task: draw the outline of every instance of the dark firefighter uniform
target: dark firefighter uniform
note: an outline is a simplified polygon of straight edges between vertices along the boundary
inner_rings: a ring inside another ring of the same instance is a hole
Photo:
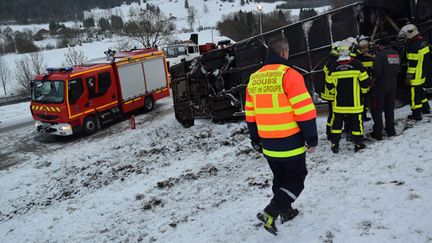
[[[310,95],[305,85],[302,75],[292,68],[279,63],[286,63],[285,59],[271,53],[267,58],[263,67],[251,75],[246,91],[246,119],[252,143],[261,144],[263,153],[267,160],[274,175],[272,191],[274,195],[269,205],[265,208],[265,212],[275,218],[279,215],[283,216],[285,210],[291,209],[291,205],[301,193],[304,187],[304,182],[307,172],[305,161],[305,143],[313,148],[318,143],[316,121],[316,111]]]
[[[368,74],[371,79],[373,73],[374,72],[372,72],[374,64],[374,59],[372,56],[361,53],[359,54],[358,54],[356,58],[361,62]],[[367,93],[363,95],[364,103],[363,119],[367,119],[367,112],[369,108],[370,104],[370,95],[371,94]]]
[[[333,117],[331,134],[332,136],[332,151],[336,154],[339,150],[339,142],[341,137],[344,118],[348,119],[353,141],[355,144],[355,151],[364,148],[364,144],[361,143],[361,139],[363,135],[362,114],[364,108],[361,95],[367,93],[370,83],[368,74],[362,64],[357,60],[350,57],[348,60],[338,61],[331,66],[329,70],[329,77],[326,81],[326,84],[331,93],[334,93],[335,99],[333,102]]]
[[[408,41],[406,49],[407,66],[407,70],[406,81],[410,88],[410,102],[412,114],[411,118],[418,120],[423,119],[421,118],[422,108],[425,112],[429,112],[429,106],[427,98],[424,90],[423,89],[426,80],[426,76],[429,71],[428,69],[430,66],[430,52],[429,47],[426,41],[419,35],[418,35]]]
[[[377,54],[375,60],[373,71],[375,79],[372,85],[370,93],[371,93],[371,113],[374,121],[373,130],[371,134],[372,137],[378,140],[382,139],[383,122],[382,117],[382,113],[384,110],[385,118],[385,131],[389,137],[395,135],[394,113],[395,103],[395,97],[397,82],[397,77],[400,67],[400,57],[397,51],[390,46],[390,40],[384,39],[378,43],[382,49]]]
[[[328,116],[326,126],[326,134],[328,139],[330,138],[330,134],[332,123],[331,125],[332,117],[332,103],[334,99],[334,94],[331,94],[327,87],[327,85],[324,85],[324,89],[322,93],[321,92],[321,97],[322,99],[327,101],[328,103]],[[325,81],[326,79],[327,81],[329,72],[328,68],[336,62],[337,58],[337,52],[336,50],[332,50],[326,59],[325,63],[324,64],[323,70],[325,77]]]

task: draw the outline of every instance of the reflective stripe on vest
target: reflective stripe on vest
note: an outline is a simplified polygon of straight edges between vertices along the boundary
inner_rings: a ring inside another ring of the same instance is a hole
[[[254,108],[254,112],[259,136],[263,138],[283,138],[288,137],[300,131],[298,126],[294,119],[294,112],[291,103],[301,101],[306,98],[302,96],[297,96],[293,101],[289,101],[283,87],[283,78],[289,67],[282,65],[267,65],[251,75],[249,83],[247,87],[249,95],[252,97]]]

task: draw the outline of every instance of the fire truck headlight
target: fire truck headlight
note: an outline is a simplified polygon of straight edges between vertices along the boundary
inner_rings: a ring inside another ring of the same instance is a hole
[[[67,131],[72,130],[72,127],[69,125],[66,125],[59,127],[59,130],[63,131]]]

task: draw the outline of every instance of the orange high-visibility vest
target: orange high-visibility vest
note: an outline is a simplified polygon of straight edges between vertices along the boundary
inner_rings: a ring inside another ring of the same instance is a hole
[[[251,75],[246,91],[246,103],[245,108],[247,122],[256,122],[258,131],[258,135],[262,138],[286,138],[298,133],[300,129],[297,122],[310,120],[316,118],[316,111],[310,95],[304,83],[304,80],[301,74],[287,66],[279,64],[266,65],[256,72]],[[275,157],[272,151],[266,151],[264,147],[263,153],[269,156]],[[299,152],[304,152],[304,146],[296,151]]]

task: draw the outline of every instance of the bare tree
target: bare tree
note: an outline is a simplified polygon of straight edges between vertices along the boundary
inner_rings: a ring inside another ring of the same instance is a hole
[[[193,30],[193,27],[195,23],[195,20],[197,16],[197,10],[192,6],[191,5],[188,9],[188,13],[187,20],[189,24],[190,28],[190,30],[194,31]]]
[[[140,11],[131,16],[131,20],[126,24],[126,34],[133,38],[147,48],[154,47],[170,40],[175,29],[175,24],[161,13],[154,12],[150,11]]]
[[[16,77],[19,86],[16,91],[20,94],[25,95],[29,95],[31,90],[30,83],[35,77],[35,75],[43,73],[45,68],[43,55],[39,52],[33,52],[35,53],[28,54],[24,56],[20,59],[16,61]]]
[[[11,73],[4,60],[2,56],[0,56],[0,82],[1,84],[5,95],[7,95],[7,91],[6,87],[8,84],[11,78]]]
[[[135,47],[133,42],[128,38],[122,38],[121,40],[117,42],[117,44],[115,48],[118,51],[124,51],[133,49]]]
[[[73,47],[68,47],[68,52],[64,54],[65,57],[64,66],[75,66],[83,64],[87,59],[87,58],[82,50],[78,50]]]

